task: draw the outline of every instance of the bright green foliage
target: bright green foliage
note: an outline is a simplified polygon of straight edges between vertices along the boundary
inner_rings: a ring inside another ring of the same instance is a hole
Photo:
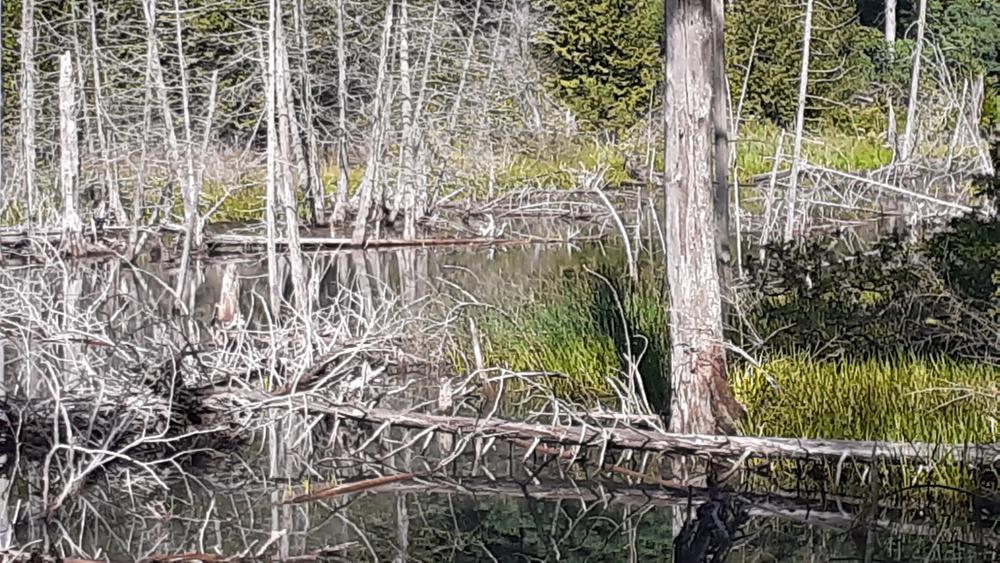
[[[801,356],[794,356],[749,369],[734,380],[734,389],[749,412],[745,430],[758,435],[862,440],[921,441],[940,443],[991,443],[1000,439],[1000,428],[996,423],[1000,418],[1000,368],[980,363],[908,358],[856,361],[850,363],[812,360]]]
[[[644,274],[638,283],[622,280],[620,268],[600,267],[603,274],[573,273],[572,277],[547,283],[518,307],[499,315],[491,309],[478,316],[485,366],[500,366],[517,371],[543,371],[561,375],[542,380],[556,395],[565,399],[591,404],[597,401],[614,402],[614,394],[609,380],[616,378],[623,384],[632,362],[636,365],[650,403],[654,409],[666,412],[669,398],[662,379],[668,357],[667,320],[657,276]],[[458,370],[468,371],[468,361],[456,350],[454,355]],[[469,350],[467,335],[460,338],[460,350]]]
[[[797,355],[772,361],[733,377],[734,391],[748,413],[742,432],[751,435],[904,442],[914,441],[945,444],[992,443],[1000,439],[1000,368],[986,363],[900,356],[895,358],[848,362],[820,361]],[[893,471],[887,481],[974,487],[973,477],[961,464],[961,460],[946,461],[922,468],[907,464],[882,471]],[[809,474],[836,483],[842,493],[851,493],[853,477],[849,472],[840,472],[836,466],[824,465]],[[862,490],[871,485],[854,483]],[[784,470],[792,474],[793,468],[785,465]]]
[[[662,2],[657,0],[553,0],[552,31],[544,40],[543,51],[554,64],[554,72],[549,79],[550,86],[585,126],[592,129],[617,131],[632,125],[638,116],[648,110],[652,93],[663,71],[658,44],[662,22]]]
[[[746,0],[731,3],[726,15],[728,72],[733,91],[739,93],[756,37],[757,41],[751,68],[743,114],[772,120],[782,124],[789,124],[794,120],[799,81],[804,13],[803,4],[768,0]],[[882,40],[878,31],[851,23],[856,17],[854,3],[829,3],[817,2],[813,18],[813,39],[811,48],[809,98],[806,115],[811,118],[824,117],[834,122],[843,121],[849,112],[847,107],[860,105],[854,99],[856,95],[869,92],[875,66],[865,53],[870,45],[880,44]]]
[[[862,171],[875,169],[888,164],[892,161],[892,151],[886,147],[882,136],[872,132],[858,131],[852,134],[830,127],[811,132],[815,139],[807,139],[803,146],[803,158],[812,164],[838,170]],[[749,179],[756,175],[771,173],[781,129],[769,122],[747,122],[741,126],[736,147],[737,169],[740,178]],[[783,150],[786,161],[790,161],[792,154],[791,137],[786,134]],[[884,118],[880,115],[864,118],[867,124],[884,126]]]

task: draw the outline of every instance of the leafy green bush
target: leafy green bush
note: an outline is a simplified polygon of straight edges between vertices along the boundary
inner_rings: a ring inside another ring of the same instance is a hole
[[[768,335],[766,349],[788,354],[797,350],[859,358],[881,357],[887,352],[901,349],[928,355],[995,357],[1000,354],[1000,286],[997,282],[1000,269],[1000,216],[974,212],[951,220],[946,228],[923,236],[915,243],[908,243],[899,236],[889,236],[866,251],[847,256],[827,239],[792,245],[772,245],[763,263],[751,253],[747,266],[756,289],[750,293],[749,316],[758,333]],[[996,179],[984,187],[988,195],[997,189]]]

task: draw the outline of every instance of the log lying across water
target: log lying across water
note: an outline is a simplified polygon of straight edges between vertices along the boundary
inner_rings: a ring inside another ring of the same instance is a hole
[[[446,237],[436,238],[400,239],[393,238],[368,240],[360,243],[353,242],[350,238],[316,237],[303,237],[298,240],[302,248],[319,249],[343,249],[429,247],[438,246],[514,245],[542,242],[565,242],[565,239],[510,239],[486,237],[466,238],[452,238]],[[233,246],[263,248],[267,245],[267,237],[254,235],[216,234],[206,236],[206,243],[211,246]],[[279,238],[275,241],[278,246],[287,246],[287,239]]]
[[[551,426],[492,419],[412,413],[401,413],[385,409],[363,409],[347,406],[309,406],[313,409],[367,422],[461,434],[477,434],[488,437],[510,438],[568,445],[601,446],[657,452],[663,454],[686,455],[725,459],[770,458],[866,462],[883,461],[908,461],[926,464],[941,460],[954,460],[970,465],[1000,465],[1000,444],[935,444],[919,442],[889,442],[786,438],[673,434],[627,427]]]

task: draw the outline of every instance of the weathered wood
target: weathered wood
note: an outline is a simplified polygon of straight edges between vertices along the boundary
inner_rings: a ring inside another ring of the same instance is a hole
[[[914,53],[909,96],[907,100],[907,113],[904,134],[899,156],[901,160],[905,162],[911,158],[914,148],[918,103],[919,87],[926,26],[927,0],[918,0],[917,36]]]
[[[685,455],[727,459],[756,458],[776,458],[798,460],[850,461],[867,463],[879,461],[912,461],[926,464],[935,460],[951,459],[977,465],[1000,465],[1000,444],[936,444],[920,442],[893,442],[732,436],[668,433],[632,428],[606,428],[587,426],[549,426],[501,420],[413,413],[400,413],[385,409],[364,409],[348,406],[310,404],[312,410],[378,424],[387,423],[403,427],[424,429],[432,428],[438,431],[465,434],[473,433],[510,439],[532,440],[567,445],[601,446],[657,452],[662,454]]]
[[[717,258],[716,235],[716,194],[712,183],[714,143],[712,78],[716,53],[712,0],[666,0],[665,8],[666,60],[664,174],[666,263],[670,309],[672,415],[671,428],[677,431],[705,434],[732,431],[741,412],[727,381],[723,331],[721,286]]]
[[[85,251],[82,233],[82,220],[78,210],[79,194],[78,189],[79,155],[76,116],[76,94],[71,53],[67,51],[60,56],[59,98],[60,120],[60,178],[63,197],[63,214],[61,250],[72,256],[82,256]]]
[[[22,0],[21,5],[22,14],[20,33],[20,59],[22,71],[19,96],[20,108],[20,139],[26,207],[25,213],[27,228],[32,231],[34,218],[37,176],[36,155],[36,110],[35,87],[36,73],[35,56],[34,15],[34,0]]]
[[[523,244],[549,242],[566,242],[565,239],[508,239],[486,238],[431,238],[410,240],[393,238],[363,241],[358,244],[349,238],[302,237],[297,241],[302,247],[334,249],[384,248],[389,247],[417,247],[459,245],[484,245]],[[208,236],[207,241],[209,245],[223,246],[231,245],[235,246],[258,247],[265,245],[266,241],[264,237],[249,235],[220,234]],[[274,243],[279,246],[287,246],[290,242],[284,238],[277,238]]]
[[[794,139],[793,144],[793,157],[789,183],[786,194],[786,219],[784,231],[784,242],[792,241],[794,233],[795,214],[799,174],[800,170],[805,117],[804,113],[807,100],[812,30],[812,22],[814,6],[814,0],[806,0],[803,30],[802,55],[800,69],[799,87]]]

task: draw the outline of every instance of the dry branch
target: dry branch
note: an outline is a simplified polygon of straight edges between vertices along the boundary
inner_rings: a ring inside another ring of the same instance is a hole
[[[973,445],[890,442],[678,434],[631,428],[604,428],[593,426],[549,426],[493,419],[396,412],[385,409],[367,409],[338,405],[323,407],[312,405],[313,410],[377,424],[385,423],[408,428],[427,429],[458,434],[472,434],[509,439],[532,440],[566,445],[601,446],[649,451],[667,454],[733,459],[748,458],[778,458],[798,460],[824,459],[863,462],[888,461],[918,461],[922,463],[949,459],[977,465],[1000,464],[1000,444]]]

